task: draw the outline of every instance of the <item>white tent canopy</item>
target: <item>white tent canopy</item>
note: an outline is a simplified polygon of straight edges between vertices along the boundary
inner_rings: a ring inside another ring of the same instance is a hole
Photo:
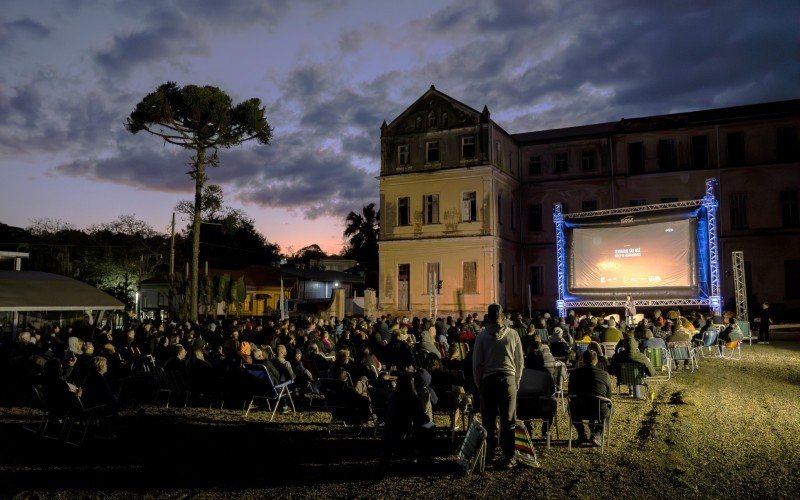
[[[0,312],[69,311],[103,311],[124,309],[124,304],[106,293],[94,287],[71,278],[51,273],[32,271],[0,271]]]

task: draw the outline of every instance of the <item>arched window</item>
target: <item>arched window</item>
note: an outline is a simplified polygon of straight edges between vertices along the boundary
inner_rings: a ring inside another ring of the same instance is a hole
[[[416,119],[416,128],[417,130],[421,130],[422,126],[422,117],[420,116],[419,115]]]
[[[436,116],[435,112],[431,111],[428,115],[428,126],[431,127],[436,127],[437,123]]]
[[[443,127],[447,126],[448,121],[448,117],[447,113],[444,113],[442,114],[441,123]]]

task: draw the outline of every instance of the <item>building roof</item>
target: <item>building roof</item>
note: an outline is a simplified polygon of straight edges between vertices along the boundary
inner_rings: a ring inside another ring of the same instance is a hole
[[[634,133],[731,122],[759,119],[800,113],[800,99],[789,100],[687,112],[632,118],[623,118],[618,121],[564,128],[512,134],[513,138],[520,144],[543,142],[554,142],[612,135],[619,133]]]
[[[345,283],[364,283],[364,276],[344,272],[313,269],[282,268],[281,270],[285,273],[296,277],[302,281],[336,282]]]
[[[124,304],[106,293],[92,286],[74,279],[55,274],[35,271],[0,271],[0,311],[52,311],[115,310],[124,308]]]

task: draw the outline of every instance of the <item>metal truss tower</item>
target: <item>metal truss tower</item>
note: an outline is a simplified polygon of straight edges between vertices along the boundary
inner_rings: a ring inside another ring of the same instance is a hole
[[[732,268],[734,280],[735,292],[735,299],[737,316],[737,320],[746,322],[749,321],[745,267],[743,251],[732,251]]]

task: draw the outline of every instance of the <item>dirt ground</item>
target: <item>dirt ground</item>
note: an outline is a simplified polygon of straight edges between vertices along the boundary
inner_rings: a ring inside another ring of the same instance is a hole
[[[487,471],[481,475],[463,476],[454,459],[460,442],[452,443],[444,433],[437,438],[434,462],[423,466],[398,462],[383,476],[377,463],[381,443],[368,432],[361,437],[328,435],[326,413],[306,411],[278,417],[271,424],[265,411],[254,412],[245,420],[240,410],[179,409],[148,406],[126,412],[118,423],[117,440],[92,440],[79,449],[38,437],[21,428],[36,419],[35,411],[22,408],[0,408],[0,496],[30,498],[112,497],[175,498],[241,497],[248,498],[421,498],[520,497],[621,498],[669,497],[674,498],[796,498],[800,489],[800,335],[775,333],[772,345],[744,346],[743,360],[701,359],[697,373],[679,372],[669,381],[652,382],[657,394],[653,403],[638,403],[616,396],[609,448],[602,455],[599,448],[567,449],[568,420],[562,413],[558,424],[560,436],[548,450],[542,441],[536,441],[541,466],[537,469],[521,466],[511,471]]]

